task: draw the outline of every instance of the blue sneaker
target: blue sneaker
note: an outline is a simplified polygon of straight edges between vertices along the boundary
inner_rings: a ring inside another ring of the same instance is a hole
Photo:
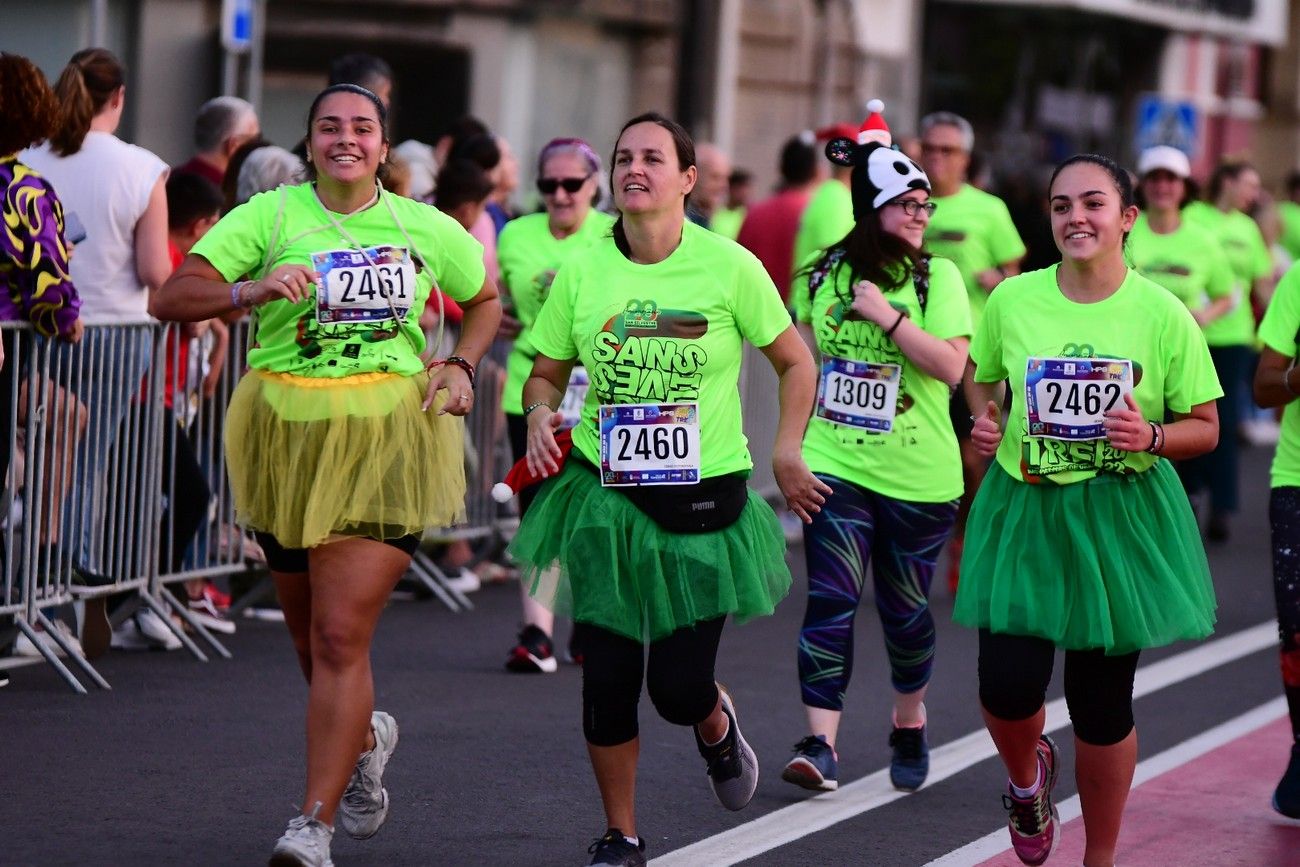
[[[1296,743],[1292,748],[1289,763],[1275,791],[1272,801],[1273,809],[1282,815],[1294,819],[1300,819],[1300,743]]]
[[[926,735],[926,726],[915,728],[894,728],[889,738],[892,754],[890,769],[890,781],[897,790],[914,791],[920,788],[927,778],[929,769],[929,750]]]
[[[782,771],[782,779],[806,789],[822,791],[833,791],[838,788],[837,773],[837,760],[834,750],[826,741],[825,736],[815,736],[809,735],[794,746],[795,754]]]

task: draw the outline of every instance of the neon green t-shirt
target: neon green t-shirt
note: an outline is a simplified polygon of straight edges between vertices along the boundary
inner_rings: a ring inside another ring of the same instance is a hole
[[[612,238],[601,238],[560,269],[534,326],[531,338],[538,352],[554,359],[579,359],[591,379],[580,423],[573,431],[573,446],[592,463],[599,465],[598,407],[602,404],[699,403],[701,479],[753,468],[743,432],[738,384],[743,340],[764,348],[792,325],[774,284],[758,259],[739,245],[687,221],[678,248],[662,262],[646,265],[634,264],[620,252]]]
[[[251,368],[314,377],[334,378],[363,373],[388,372],[411,376],[423,369],[420,354],[426,345],[419,321],[435,275],[443,292],[457,301],[468,301],[480,292],[485,278],[482,245],[450,217],[432,207],[384,191],[380,202],[350,215],[334,214],[334,218],[361,247],[391,246],[405,250],[413,243],[415,285],[399,329],[389,319],[376,322],[318,322],[317,289],[314,283],[302,302],[272,301],[258,307],[254,312],[255,336],[246,360]],[[229,282],[246,275],[258,277],[283,264],[312,265],[312,254],[328,251],[349,254],[355,248],[330,223],[311,183],[258,194],[222,218],[191,250],[204,258]],[[283,204],[283,212],[277,229],[277,216]]]
[[[964,183],[957,193],[950,196],[931,198],[937,207],[925,232],[925,246],[932,254],[949,259],[957,266],[968,292],[973,327],[977,332],[989,294],[979,284],[976,276],[979,272],[1024,258],[1026,250],[1004,202],[995,196]]]
[[[1281,244],[1294,261],[1300,258],[1300,204],[1289,201],[1278,202],[1277,208],[1282,225]]]
[[[549,230],[548,214],[538,213],[520,217],[508,222],[498,239],[497,255],[501,282],[513,302],[515,315],[523,325],[507,360],[507,377],[503,398],[504,412],[514,415],[522,414],[522,391],[536,353],[530,338],[531,327],[546,298],[558,268],[574,254],[608,231],[614,220],[609,215],[591,209],[578,231],[563,239],[556,239]]]
[[[1297,344],[1300,333],[1300,265],[1290,268],[1279,282],[1259,327],[1259,338],[1265,346],[1289,358],[1295,358],[1299,349]],[[1279,441],[1271,467],[1271,487],[1300,486],[1300,401],[1292,401],[1284,407]]]
[[[1176,231],[1160,235],[1151,230],[1146,215],[1141,214],[1128,237],[1127,256],[1131,266],[1140,274],[1165,288],[1179,298],[1189,310],[1199,310],[1214,300],[1234,294],[1234,279],[1225,256],[1216,241],[1201,228],[1184,220]]]
[[[736,208],[720,209],[713,214],[709,227],[714,232],[732,240],[736,239],[738,235],[746,214],[746,209],[742,207]]]
[[[1184,211],[1184,216],[1206,230],[1219,241],[1233,273],[1235,282],[1236,303],[1228,313],[1208,325],[1205,331],[1207,341],[1210,346],[1250,345],[1254,342],[1255,330],[1250,298],[1255,280],[1270,275],[1273,267],[1272,257],[1257,225],[1251,217],[1239,211],[1225,213],[1204,201],[1188,204]]]
[[[816,252],[827,248],[842,240],[855,225],[850,188],[844,183],[833,178],[825,181],[814,191],[801,217],[795,240],[793,262],[796,270]]]
[[[1159,458],[1149,453],[1120,451],[1104,441],[1067,442],[1029,436],[1025,405],[1026,362],[1028,358],[1068,357],[1130,360],[1133,364],[1134,398],[1146,420],[1163,422],[1167,410],[1179,413],[1223,396],[1203,334],[1185,306],[1166,290],[1131,270],[1119,289],[1103,301],[1085,304],[1068,300],[1057,287],[1057,266],[1006,279],[991,296],[982,326],[972,340],[970,357],[976,366],[975,381],[988,383],[1009,379],[1013,398],[996,461],[1013,477],[1032,483],[1070,484],[1104,473],[1128,473],[1148,470]]]
[[[902,366],[895,415],[890,433],[875,434],[817,416],[811,418],[804,440],[803,456],[813,472],[829,474],[889,497],[910,502],[945,502],[961,496],[963,485],[959,447],[949,415],[949,386],[918,370],[880,326],[862,319],[845,305],[852,300],[852,276],[848,267],[833,268],[810,302],[799,305],[797,317],[812,327],[821,355]],[[892,305],[933,336],[944,340],[971,335],[969,305],[960,274],[950,261],[935,257],[930,260],[929,292],[922,313],[913,280],[885,295]],[[793,284],[799,298],[808,299],[807,276],[800,277]]]

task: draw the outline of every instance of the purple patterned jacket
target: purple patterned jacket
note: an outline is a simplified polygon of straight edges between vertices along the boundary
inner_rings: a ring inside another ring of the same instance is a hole
[[[69,275],[69,258],[64,236],[63,208],[52,186],[41,176],[12,155],[0,157],[0,188],[3,192],[0,210],[3,225],[0,234],[0,321],[29,321],[44,336],[67,335],[78,318],[81,301]]]

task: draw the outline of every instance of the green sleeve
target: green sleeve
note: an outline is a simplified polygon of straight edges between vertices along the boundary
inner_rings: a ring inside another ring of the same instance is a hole
[[[574,281],[571,276],[576,274],[576,269],[571,266],[559,268],[549,294],[542,306],[529,333],[531,342],[540,354],[556,360],[571,360],[579,357],[573,334],[574,304]]]
[[[267,252],[266,246],[269,242],[270,224],[281,195],[288,195],[288,190],[261,193],[228,213],[192,247],[191,252],[204,258],[221,274],[224,280],[232,282],[245,275],[251,275],[260,270]]]
[[[755,346],[760,348],[768,346],[791,325],[791,318],[772,279],[758,258],[746,250],[737,247],[738,262],[734,281],[732,306],[739,331],[745,339]]]
[[[1294,358],[1297,354],[1300,331],[1300,264],[1289,269],[1277,286],[1273,297],[1259,326],[1258,337],[1265,346],[1288,358]]]
[[[995,198],[989,214],[989,228],[990,250],[997,266],[1022,259],[1026,254],[1027,250],[1020,237],[1005,203]]]
[[[1235,281],[1229,262],[1220,245],[1216,243],[1207,243],[1203,249],[1208,261],[1209,267],[1205,289],[1208,297],[1213,300],[1233,295],[1235,287]]]
[[[434,269],[439,288],[457,302],[467,301],[477,295],[482,288],[486,278],[483,245],[453,219],[439,211],[429,207],[435,221],[434,231],[438,254]]]
[[[1000,382],[1008,377],[1001,351],[1002,311],[1002,300],[1007,297],[1005,289],[989,296],[989,302],[985,309],[980,328],[976,330],[970,346],[969,360],[976,365],[975,382]]]
[[[936,337],[946,340],[959,337],[970,337],[972,329],[968,294],[959,271],[954,263],[945,258],[933,257],[930,262],[930,283],[924,319],[924,330]]]
[[[1182,304],[1169,306],[1168,320],[1164,334],[1164,353],[1168,361],[1168,370],[1164,386],[1164,396],[1167,409],[1176,413],[1188,413],[1194,406],[1215,400],[1223,395],[1203,331]]]

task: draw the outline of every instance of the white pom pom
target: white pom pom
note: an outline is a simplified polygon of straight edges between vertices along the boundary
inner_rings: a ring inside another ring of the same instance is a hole
[[[507,484],[503,482],[499,482],[494,485],[491,490],[492,498],[499,503],[506,503],[515,495],[515,491]]]
[[[872,99],[867,104],[867,109],[869,113],[879,113],[884,111],[884,104],[882,100],[878,99]]]

